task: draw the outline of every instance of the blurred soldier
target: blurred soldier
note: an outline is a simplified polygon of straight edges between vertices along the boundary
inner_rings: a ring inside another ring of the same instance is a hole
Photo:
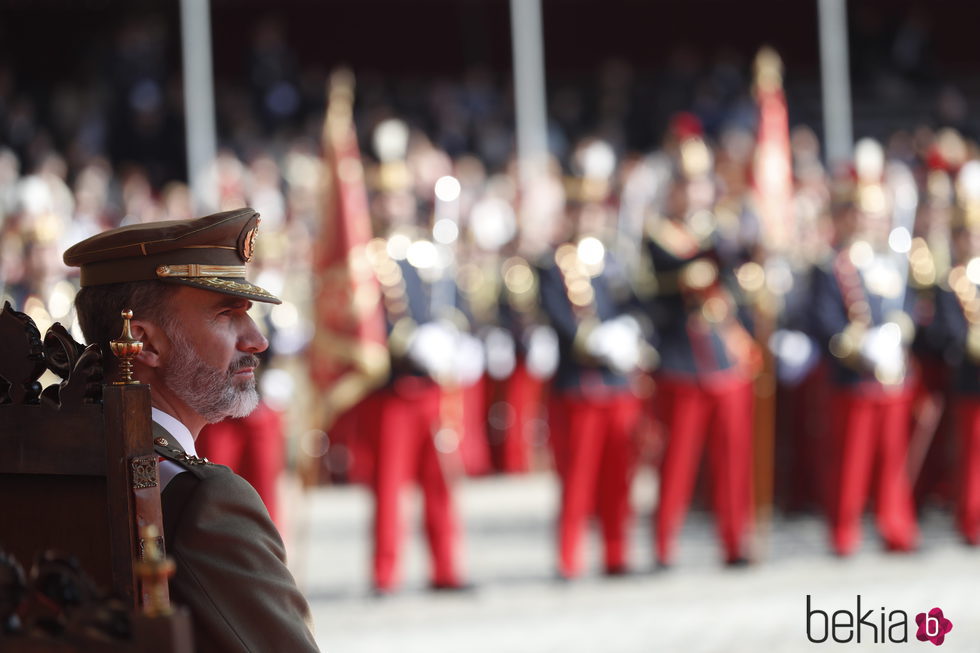
[[[541,444],[541,432],[537,427],[543,423],[541,419],[548,383],[554,374],[558,363],[557,337],[553,328],[547,324],[547,317],[542,314],[538,277],[533,266],[523,256],[515,255],[504,261],[501,269],[504,285],[501,301],[501,314],[514,346],[514,366],[507,380],[504,400],[511,411],[503,439],[502,470],[511,473],[525,472],[532,468],[536,445]]]
[[[810,127],[798,126],[790,135],[794,177],[793,213],[795,230],[790,241],[790,250],[784,261],[789,264],[789,289],[783,294],[777,329],[770,339],[769,346],[774,355],[778,385],[776,403],[778,433],[776,443],[776,495],[782,508],[790,512],[824,507],[826,478],[821,450],[827,439],[826,407],[829,402],[826,378],[826,366],[822,364],[821,347],[808,332],[811,292],[811,279],[814,267],[827,257],[831,244],[829,230],[829,189],[825,169],[820,159],[819,140]]]
[[[917,329],[910,350],[919,371],[918,380],[913,396],[908,468],[917,502],[942,500],[947,504],[953,497],[953,487],[951,470],[953,453],[952,412],[949,408],[950,372],[945,356],[948,342],[941,326],[936,324],[940,284],[945,285],[950,271],[950,231],[953,208],[953,184],[951,176],[963,162],[947,162],[942,158],[930,158],[923,185],[923,198],[918,207],[910,250],[909,291],[914,297],[912,318]]]
[[[495,336],[499,336],[497,305],[501,285],[499,276],[500,248],[514,230],[513,214],[480,212],[481,201],[476,200],[482,194],[486,181],[483,165],[472,156],[464,156],[454,162],[454,176],[444,176],[439,186],[443,196],[435,198],[438,215],[433,228],[433,238],[449,260],[442,271],[447,293],[454,287],[458,290],[453,301],[458,317],[464,317],[466,331],[479,339],[483,351],[496,342]],[[456,389],[462,412],[461,417],[460,452],[467,475],[482,475],[491,471],[491,438],[488,426],[488,411],[500,374],[507,371],[498,364],[507,360],[496,356],[496,370],[481,364],[486,372],[475,377],[472,383]],[[448,196],[445,189],[457,194],[455,198]],[[487,362],[494,358],[487,352]]]
[[[461,336],[450,321],[436,319],[433,298],[439,252],[420,227],[416,198],[406,185],[411,175],[398,157],[385,157],[379,172],[381,191],[375,199],[374,217],[387,227],[387,237],[375,239],[367,247],[367,257],[381,286],[388,331],[391,372],[387,385],[369,397],[360,413],[374,444],[375,469],[372,486],[375,498],[373,582],[377,594],[392,593],[399,583],[399,566],[403,532],[400,506],[403,487],[413,480],[420,485],[425,501],[425,528],[431,555],[431,587],[437,590],[462,588],[457,555],[458,522],[452,502],[448,453],[458,448],[458,430],[454,434],[445,426],[441,403],[442,395],[438,381],[447,382],[457,374],[456,364],[466,357],[454,355]],[[380,124],[382,139],[401,141],[391,147],[404,149],[408,136],[405,125],[398,120]]]
[[[516,230],[516,219],[511,203],[500,195],[514,191],[506,178],[498,174],[487,187],[486,194],[473,202],[466,216],[467,237],[463,239],[461,262],[457,275],[468,307],[474,321],[473,330],[483,342],[486,353],[486,375],[463,395],[470,400],[464,407],[464,414],[471,432],[467,437],[483,434],[489,446],[488,450],[496,468],[505,469],[503,452],[508,421],[513,419],[513,410],[503,397],[508,379],[514,371],[516,361],[514,340],[506,329],[501,304],[503,288],[501,275],[502,249],[513,237]],[[475,411],[479,411],[480,423],[475,423]],[[479,390],[480,405],[474,401]]]
[[[531,467],[535,444],[543,444],[544,404],[545,387],[557,364],[557,339],[541,310],[537,275],[528,259],[536,259],[548,248],[546,243],[537,243],[536,248],[529,248],[516,233],[516,215],[513,207],[516,190],[510,178],[498,174],[489,181],[486,195],[473,207],[470,222],[475,242],[485,251],[496,250],[493,270],[485,269],[484,287],[493,286],[493,326],[485,332],[488,374],[495,382],[489,423],[496,467],[506,473],[523,473]],[[551,188],[550,197],[564,202],[564,193],[558,180],[552,176],[541,180],[532,192],[541,194],[542,188]],[[542,217],[548,212],[537,198],[530,199]]]
[[[648,227],[647,249],[656,279],[656,294],[648,304],[662,356],[657,376],[657,412],[664,425],[667,440],[660,471],[660,497],[655,519],[656,558],[659,566],[666,567],[674,561],[676,538],[688,509],[701,453],[707,439],[710,467],[713,504],[726,563],[737,564],[746,562],[752,510],[752,375],[759,363],[752,338],[737,319],[730,264],[720,257],[718,224],[712,211],[716,189],[711,175],[711,152],[700,137],[686,137],[680,145],[662,215]]]
[[[594,510],[600,518],[605,551],[604,570],[607,575],[619,575],[627,572],[628,523],[631,515],[629,493],[633,464],[632,437],[641,406],[629,385],[629,376],[641,362],[641,334],[639,324],[625,309],[632,296],[623,272],[606,251],[613,213],[603,202],[608,196],[608,181],[616,162],[611,147],[602,141],[591,141],[579,146],[583,176],[574,192],[580,202],[570,207],[576,228],[575,239],[559,246],[551,259],[539,262],[541,304],[557,334],[559,351],[558,370],[552,382],[552,399],[550,417],[557,470],[562,487],[559,523],[559,575],[569,580],[581,573],[581,544],[587,520]]]
[[[957,178],[957,203],[953,233],[953,267],[948,276],[948,287],[937,294],[936,339],[946,343],[946,357],[953,367],[952,388],[957,428],[959,489],[956,511],[956,525],[966,542],[972,546],[980,545],[980,301],[978,291],[980,284],[980,177],[980,161],[971,161],[964,165]]]
[[[559,356],[557,335],[542,307],[539,280],[534,262],[551,255],[552,241],[550,235],[554,227],[565,219],[566,195],[559,162],[553,159],[549,166],[550,172],[520,194],[518,203],[520,231],[511,245],[513,249],[501,269],[504,288],[501,301],[503,320],[515,343],[515,368],[507,384],[506,401],[515,411],[504,441],[505,470],[518,471],[533,467],[535,454],[545,457],[543,464],[551,464],[547,415],[550,382],[556,372]],[[518,173],[512,169],[511,178]]]
[[[430,307],[434,320],[439,320],[453,332],[453,341],[460,349],[455,352],[457,368],[465,378],[443,378],[441,406],[445,452],[457,456],[466,474],[479,475],[489,470],[490,460],[486,429],[486,414],[483,377],[484,366],[482,345],[472,334],[478,328],[467,295],[480,295],[479,284],[466,284],[468,288],[461,287],[456,281],[473,281],[460,274],[466,269],[456,264],[456,258],[465,258],[465,253],[458,252],[462,205],[464,198],[459,180],[452,176],[452,162],[446,152],[434,146],[426,136],[419,132],[413,132],[406,155],[420,224],[432,229],[423,236],[433,249],[419,245],[414,251],[431,253],[432,261],[426,262],[426,256],[416,257],[421,262],[419,268],[426,283],[431,284]]]
[[[836,230],[836,249],[832,256],[814,272],[811,323],[814,333],[829,355],[832,400],[830,518],[832,547],[841,556],[852,554],[862,538],[860,520],[873,472],[876,472],[876,499],[877,525],[887,550],[908,551],[915,548],[918,534],[906,464],[913,379],[908,367],[908,348],[914,329],[907,304],[911,299],[904,276],[908,264],[888,247],[897,204],[889,200],[883,180],[885,159],[879,144],[865,138],[855,149],[856,184],[849,178],[835,189],[833,212]]]

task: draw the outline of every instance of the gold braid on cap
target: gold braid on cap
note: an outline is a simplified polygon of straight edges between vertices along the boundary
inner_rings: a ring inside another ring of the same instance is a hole
[[[156,268],[156,273],[158,277],[175,277],[190,278],[213,277],[232,277],[245,278],[245,266],[232,266],[197,264],[185,264],[183,265],[162,265]]]
[[[245,293],[253,296],[266,297],[278,301],[278,298],[265,290],[253,284],[237,282],[229,279],[205,277],[201,278],[194,278],[192,282],[200,287],[207,286],[214,290],[221,292]]]

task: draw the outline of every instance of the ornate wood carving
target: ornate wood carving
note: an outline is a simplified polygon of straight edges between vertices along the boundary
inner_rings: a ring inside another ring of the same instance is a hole
[[[72,639],[80,636],[97,638],[107,642],[127,638],[130,633],[129,616],[125,604],[102,593],[82,569],[76,559],[53,551],[46,551],[36,557],[29,575],[26,579],[17,561],[8,556],[0,556],[0,567],[5,573],[0,574],[0,594],[6,597],[0,619],[4,620],[5,627],[1,634],[27,636],[40,636]]]
[[[133,490],[158,486],[158,479],[157,457],[154,455],[132,458],[130,462],[131,470],[131,481]]]
[[[40,386],[38,379],[46,368],[40,334],[36,326],[29,316],[13,309],[6,301],[0,315],[0,376],[6,382],[3,395],[0,395],[0,403],[35,404],[39,402]]]
[[[12,309],[8,301],[0,312],[0,404],[39,404],[61,408],[100,401],[103,376],[101,351],[97,345],[84,346],[76,342],[60,323],[56,323],[48,329],[42,341],[39,331],[30,316]],[[42,391],[38,380],[46,368],[64,379],[60,384],[52,385]]]
[[[30,573],[26,575],[17,560],[0,549],[0,651],[35,653],[43,651],[105,652],[138,651],[145,653],[185,653],[194,649],[189,613],[183,608],[171,606],[164,590],[151,610],[137,610],[98,587],[75,558],[49,550],[35,557]],[[173,561],[164,558],[159,548],[153,556],[148,541],[146,561],[138,563],[144,583],[150,585],[154,580],[165,588],[167,579],[173,573]]]
[[[63,379],[68,379],[72,370],[85,348],[74,340],[65,328],[60,323],[56,323],[48,329],[43,340],[44,355],[49,369]]]

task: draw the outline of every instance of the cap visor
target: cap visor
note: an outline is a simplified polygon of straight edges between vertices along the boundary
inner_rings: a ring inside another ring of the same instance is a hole
[[[255,301],[274,304],[281,304],[282,300],[260,287],[240,278],[199,277],[201,278],[174,277],[174,278],[159,279],[166,283],[176,283],[228,295],[246,298]]]

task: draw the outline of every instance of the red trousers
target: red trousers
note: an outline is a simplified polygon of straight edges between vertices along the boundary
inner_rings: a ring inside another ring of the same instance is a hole
[[[960,489],[956,512],[957,525],[965,539],[972,545],[980,544],[980,398],[961,398],[956,400],[956,412],[959,447],[959,469]]]
[[[829,431],[831,425],[826,417],[830,399],[830,390],[826,365],[820,364],[797,384],[792,386],[780,385],[777,396],[776,485],[775,489],[777,505],[791,512],[814,509],[824,511],[828,500],[828,474],[826,468],[829,462],[824,452],[830,436]]]
[[[439,424],[441,390],[432,382],[422,379],[405,379],[399,386],[378,391],[370,399],[369,426],[375,447],[375,463],[373,489],[375,499],[373,572],[375,587],[381,590],[391,590],[399,583],[399,564],[403,533],[400,505],[403,488],[414,480],[421,488],[424,499],[424,521],[432,563],[432,583],[442,585],[457,585],[456,552],[457,526],[450,488],[434,438]]]
[[[227,465],[244,478],[254,487],[266,506],[274,522],[278,520],[277,483],[284,466],[284,433],[280,414],[261,401],[256,410],[246,417],[226,420],[205,426],[194,443],[198,455],[220,464]]]
[[[867,395],[837,389],[832,398],[833,424],[832,435],[831,498],[830,515],[832,546],[839,555],[849,555],[858,545],[861,538],[861,517],[874,473],[876,478],[875,499],[877,528],[888,548],[894,550],[909,550],[915,547],[918,534],[910,484],[906,468],[910,413],[910,397],[907,392]]]
[[[465,472],[470,476],[476,476],[488,474],[491,468],[489,442],[487,431],[487,391],[488,377],[484,375],[476,382],[459,390],[462,406],[462,431],[460,435],[460,455]]]
[[[322,475],[333,483],[355,483],[369,485],[373,479],[374,459],[373,444],[369,436],[369,419],[368,415],[372,408],[370,398],[365,398],[338,416],[335,422],[328,428],[329,448],[320,461]]]
[[[531,427],[532,421],[538,417],[544,387],[544,383],[529,374],[523,361],[518,361],[512,374],[506,383],[504,400],[513,410],[512,419],[506,429],[502,444],[501,467],[505,473],[518,473],[525,472],[530,468]]]
[[[703,385],[693,381],[670,379],[658,379],[656,398],[658,413],[663,423],[667,441],[661,464],[659,499],[655,520],[656,557],[660,563],[669,564],[673,560],[676,537],[682,525],[689,506],[702,451],[707,440],[713,508],[717,522],[717,528],[727,561],[734,561],[747,555],[748,536],[752,519],[752,440],[753,404],[751,383],[745,379],[733,376],[715,385]]]
[[[556,466],[561,484],[561,505],[558,529],[559,571],[566,578],[576,577],[581,571],[581,545],[587,520],[595,512],[601,521],[606,571],[620,571],[625,567],[630,515],[629,492],[634,458],[632,436],[641,408],[640,402],[631,394],[621,393],[600,398],[577,395],[558,395],[552,403],[551,419]]]

